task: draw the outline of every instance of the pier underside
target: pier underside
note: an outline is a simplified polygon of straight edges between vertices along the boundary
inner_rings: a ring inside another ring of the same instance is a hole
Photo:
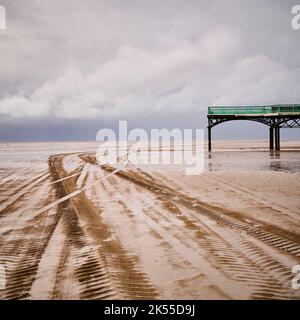
[[[212,145],[212,137],[211,132],[213,127],[222,123],[231,121],[244,120],[259,122],[269,127],[269,149],[279,151],[280,149],[280,128],[300,128],[300,108],[299,104],[294,106],[285,106],[277,107],[279,106],[259,107],[210,107],[208,111],[208,150],[211,151]],[[261,113],[266,111],[268,113]]]

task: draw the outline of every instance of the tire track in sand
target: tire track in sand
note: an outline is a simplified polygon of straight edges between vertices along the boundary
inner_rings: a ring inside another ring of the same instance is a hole
[[[211,258],[217,264],[222,266],[223,271],[233,279],[243,282],[254,289],[253,294],[250,296],[255,299],[261,299],[270,298],[277,299],[298,298],[298,293],[292,290],[290,286],[292,275],[289,268],[277,261],[258,246],[249,240],[249,236],[263,240],[267,244],[297,257],[299,247],[297,243],[292,243],[285,239],[281,239],[278,235],[270,234],[263,230],[256,230],[260,228],[250,226],[242,221],[225,216],[223,210],[218,218],[216,215],[205,215],[218,222],[216,226],[212,228],[211,224],[204,226],[210,230],[205,237],[202,233],[200,246],[204,244],[211,254]],[[186,200],[182,201],[177,192],[159,184],[153,179],[147,179],[143,176],[134,172],[127,172],[121,171],[115,174],[140,186],[143,186],[157,194],[159,199],[185,223],[187,227],[192,228],[196,233],[203,229],[203,220],[200,224],[199,215],[193,215],[194,221],[193,221],[173,204],[176,202],[193,211],[202,213],[198,205],[198,200],[192,198],[191,205],[186,205]],[[151,210],[148,210],[148,217],[155,220],[151,223],[156,223],[160,221],[168,220],[161,212],[151,206]],[[180,229],[177,224],[173,236],[179,238]],[[95,161],[92,156],[81,156],[91,163]],[[188,243],[190,243],[196,239],[191,235]],[[112,168],[105,166],[106,171],[111,172]],[[169,228],[164,231],[169,233],[173,231]],[[248,234],[246,239],[242,234],[246,232]],[[234,233],[230,229],[243,232]],[[219,227],[220,222],[224,225]],[[195,224],[195,220],[199,223]]]
[[[74,274],[80,284],[80,297],[84,299],[89,298],[108,298],[115,295],[121,298],[130,299],[152,299],[157,296],[157,292],[150,283],[146,276],[140,269],[137,263],[137,257],[129,256],[118,239],[116,239],[107,226],[102,223],[100,215],[86,198],[84,194],[80,193],[74,197],[59,204],[65,211],[64,218],[68,220],[66,224],[66,228],[70,245],[69,250],[74,260],[78,262],[74,267]],[[50,158],[50,164],[55,170],[59,179],[64,178],[67,174],[63,167],[63,156],[54,156]],[[77,190],[76,185],[76,180],[73,178],[61,181],[62,191],[58,196],[60,198]]]

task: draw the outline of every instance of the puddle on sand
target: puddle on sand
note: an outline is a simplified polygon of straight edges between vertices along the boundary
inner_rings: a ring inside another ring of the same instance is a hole
[[[235,170],[242,170],[267,171],[299,172],[300,172],[300,151],[284,151],[280,152],[258,151],[217,151],[205,155],[205,166],[206,170],[210,171]]]

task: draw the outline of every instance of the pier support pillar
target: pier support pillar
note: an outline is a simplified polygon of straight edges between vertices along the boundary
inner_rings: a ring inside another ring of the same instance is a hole
[[[271,127],[269,129],[269,146],[270,150],[274,150],[274,129],[275,128]]]
[[[211,149],[211,127],[208,127],[208,150],[210,153]]]
[[[276,151],[280,151],[280,127],[275,127],[275,149]]]

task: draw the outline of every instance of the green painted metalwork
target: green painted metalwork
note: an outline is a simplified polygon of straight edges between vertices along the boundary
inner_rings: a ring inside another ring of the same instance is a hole
[[[279,114],[289,114],[300,113],[300,104],[296,104],[294,105],[281,105],[259,106],[212,106],[208,108],[208,115],[257,115],[274,114],[278,115]]]

